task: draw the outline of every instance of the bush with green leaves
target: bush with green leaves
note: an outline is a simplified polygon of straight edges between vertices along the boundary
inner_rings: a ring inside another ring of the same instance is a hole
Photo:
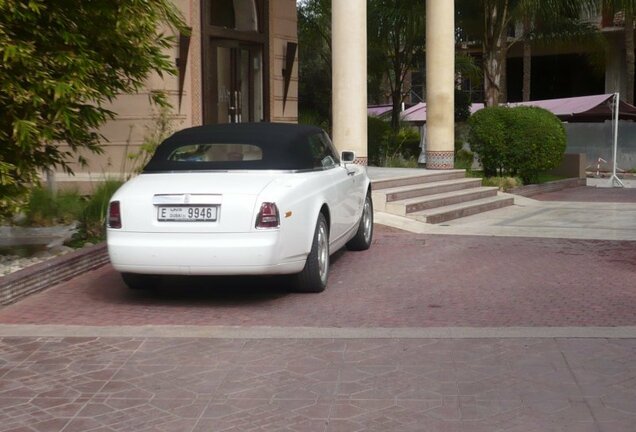
[[[89,196],[83,196],[76,191],[62,191],[54,193],[48,189],[39,187],[31,190],[24,209],[24,219],[21,223],[27,226],[50,226],[78,222],[78,230],[71,242],[71,246],[82,246],[86,241],[97,242],[105,239],[105,222],[110,198],[124,182],[117,180],[106,180],[95,188]]]
[[[473,151],[479,155],[486,176],[520,176],[525,184],[534,183],[541,172],[556,167],[561,163],[566,147],[566,132],[561,122],[553,113],[541,108],[524,106],[511,108],[507,107],[489,107],[475,113],[469,120],[470,127],[469,142]]]
[[[415,159],[415,166],[420,153],[420,135],[417,129],[409,126],[401,126],[397,132],[394,132],[388,121],[373,117],[368,117],[368,156],[369,164],[375,166],[387,166],[401,160],[408,161]]]
[[[106,107],[120,94],[137,92],[143,89],[151,73],[173,73],[175,68],[167,50],[174,46],[175,36],[161,31],[163,23],[183,32],[188,31],[178,10],[171,0],[84,1],[0,0],[0,154],[0,216],[7,216],[38,179],[38,172],[56,167],[71,173],[70,162],[83,161],[80,150],[100,152],[100,137],[96,130],[115,115]],[[153,92],[151,96],[157,104],[167,104],[165,95]],[[59,143],[67,144],[69,150],[63,150]]]
[[[470,171],[472,167],[474,159],[474,154],[471,152],[462,148],[462,149],[455,151],[455,169],[462,169]]]
[[[375,117],[368,117],[367,127],[368,131],[367,137],[368,141],[367,147],[368,155],[368,165],[377,166],[381,165],[382,161],[385,156],[389,141],[389,137],[392,133],[390,123],[379,118]]]
[[[464,90],[455,89],[455,95],[454,114],[455,122],[464,122],[468,120],[471,114],[470,108],[472,103],[470,98],[470,94]]]
[[[484,108],[477,112],[470,117],[469,122],[470,129],[468,138],[471,150],[477,154],[484,170],[485,177],[492,177],[504,171],[506,167],[507,147],[507,135],[505,118],[507,108],[501,107]]]
[[[57,194],[46,188],[38,187],[31,191],[24,209],[25,218],[23,223],[29,226],[50,226],[60,224],[68,224],[78,220],[80,218],[85,206],[85,202],[82,196],[76,191],[61,191]]]
[[[106,180],[95,189],[89,198],[80,217],[80,227],[79,225],[80,234],[85,240],[98,241],[105,239],[106,218],[110,199],[124,182],[117,180]]]

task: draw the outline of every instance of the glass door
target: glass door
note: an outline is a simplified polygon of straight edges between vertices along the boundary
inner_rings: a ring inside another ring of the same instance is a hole
[[[211,79],[209,96],[211,100],[207,100],[208,114],[205,121],[212,123],[235,123],[261,121],[263,114],[263,93],[262,60],[261,49],[256,45],[247,45],[241,44],[237,41],[219,40],[213,40],[210,47],[211,51],[210,60]]]

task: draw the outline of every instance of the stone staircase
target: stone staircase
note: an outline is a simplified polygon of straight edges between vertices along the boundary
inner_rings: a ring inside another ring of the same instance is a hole
[[[426,223],[436,224],[512,205],[514,200],[510,197],[499,197],[497,187],[482,187],[480,178],[465,178],[465,170],[451,170],[447,171],[425,171],[421,174],[416,174],[399,177],[372,180],[373,200],[375,210],[407,217]]]

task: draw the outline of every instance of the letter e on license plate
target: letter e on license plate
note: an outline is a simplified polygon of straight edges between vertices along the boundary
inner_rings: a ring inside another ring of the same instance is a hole
[[[217,220],[217,213],[218,211],[217,206],[160,206],[158,209],[158,221],[163,222],[163,221],[182,222],[208,222]]]

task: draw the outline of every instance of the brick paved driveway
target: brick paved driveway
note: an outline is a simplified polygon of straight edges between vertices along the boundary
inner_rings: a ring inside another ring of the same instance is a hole
[[[129,291],[109,265],[0,310],[0,323],[70,324],[93,325],[136,325],[153,324],[182,325],[358,327],[420,327],[461,326],[486,327],[513,326],[636,326],[636,242],[421,235],[380,228],[370,250],[362,253],[342,252],[334,259],[329,286],[324,293],[316,295],[290,294],[278,279],[240,278],[176,278],[165,281],[162,287],[150,292]]]
[[[329,289],[318,295],[289,294],[276,279],[176,278],[151,292],[130,292],[109,265],[0,310],[0,331],[10,331],[10,324],[38,324],[27,328],[28,337],[0,337],[0,432],[278,431],[319,432],[417,432],[425,431],[508,432],[572,431],[633,432],[636,421],[636,339],[575,338],[514,338],[448,339],[417,337],[406,339],[333,337],[304,339],[302,332],[268,340],[247,334],[242,337],[144,337],[124,334],[131,327],[122,327],[117,337],[99,336],[99,326],[150,325],[328,327],[337,335],[339,327],[376,328],[467,326],[477,327],[596,326],[636,326],[636,243],[630,242],[419,235],[379,228],[372,250],[362,253],[339,253],[334,260]],[[94,336],[78,337],[62,325],[59,337],[43,337],[37,333],[53,324],[77,324]]]

